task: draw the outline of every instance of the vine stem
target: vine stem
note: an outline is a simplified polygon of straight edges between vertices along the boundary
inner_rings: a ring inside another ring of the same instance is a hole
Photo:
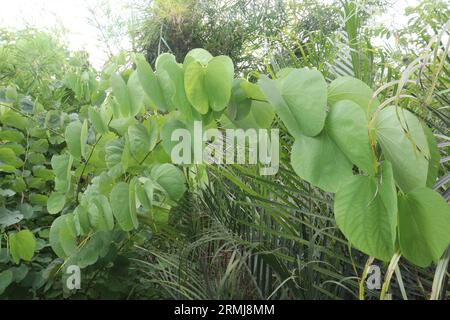
[[[401,255],[399,251],[393,255],[389,264],[385,279],[383,283],[381,292],[380,296],[380,300],[387,300],[387,292],[388,292],[391,280],[396,268],[397,268]]]
[[[365,298],[365,294],[364,284],[366,280],[369,268],[373,263],[374,259],[374,257],[370,256],[367,261],[364,268],[359,285],[359,300],[364,300]]]

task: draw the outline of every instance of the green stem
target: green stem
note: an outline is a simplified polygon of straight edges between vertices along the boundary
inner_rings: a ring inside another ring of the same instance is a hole
[[[390,283],[393,275],[397,266],[401,256],[400,252],[396,252],[393,257],[392,257],[385,277],[385,281],[383,283],[381,292],[380,296],[380,300],[386,300],[388,290],[389,290]]]
[[[365,282],[367,277],[368,271],[370,267],[373,263],[374,259],[374,257],[370,256],[367,261],[364,268],[359,285],[359,300],[364,300],[364,291],[365,293],[364,286]]]

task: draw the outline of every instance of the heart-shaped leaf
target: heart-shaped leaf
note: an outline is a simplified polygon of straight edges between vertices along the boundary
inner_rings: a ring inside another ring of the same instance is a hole
[[[376,178],[367,176],[354,176],[347,181],[339,190],[336,194],[334,208],[334,213],[336,218],[336,222],[340,229],[353,246],[365,253],[383,261],[389,261],[395,251],[396,232],[397,222],[397,198],[391,163],[384,161],[381,167],[381,177],[378,181]]]
[[[426,187],[419,187],[410,192],[405,195],[399,196],[399,240],[402,254],[410,261],[421,267],[425,267],[430,266],[431,262],[439,260],[443,253],[450,243],[450,207],[442,197],[436,192]]]

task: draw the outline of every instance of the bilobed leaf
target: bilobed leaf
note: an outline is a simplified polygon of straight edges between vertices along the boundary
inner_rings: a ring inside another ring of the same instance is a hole
[[[144,177],[139,179],[139,183],[136,183],[136,195],[139,200],[139,201],[146,210],[150,210],[152,207],[154,192],[154,184],[152,180]]]
[[[124,117],[130,117],[132,109],[132,104],[127,85],[126,84],[121,75],[115,73],[111,75],[110,81],[114,97],[119,106],[120,114]]]
[[[205,67],[208,63],[213,57],[207,50],[200,48],[196,48],[189,51],[184,58],[183,67],[186,68],[190,63],[195,61],[201,63]]]
[[[209,61],[206,69],[205,78],[205,89],[208,97],[209,105],[213,111],[221,111],[226,107],[230,99],[234,73],[234,68],[233,63],[229,57],[225,56],[217,56]]]
[[[315,136],[321,132],[325,124],[327,101],[327,85],[322,75],[318,70],[302,69],[296,69],[291,72],[282,80],[281,91],[282,96],[291,112],[290,113],[294,118],[300,130],[304,135],[311,136]]]
[[[238,121],[246,117],[250,111],[252,100],[248,98],[246,94],[240,84],[247,80],[241,79],[234,79],[233,82],[231,95],[229,105],[227,109],[227,116],[232,120],[236,120]]]
[[[420,122],[413,114],[406,110],[399,108],[397,111],[395,106],[390,106],[385,108],[378,114],[374,120],[374,125],[376,132],[377,139],[381,146],[385,158],[391,162],[394,170],[394,176],[397,183],[404,192],[408,192],[418,187],[422,187],[426,185],[428,169],[428,159],[430,155],[426,137]],[[407,134],[404,130],[407,130]]]
[[[103,114],[99,111],[98,111],[93,107],[89,107],[88,113],[89,115],[89,119],[90,119],[95,130],[97,132],[101,134],[107,133],[109,131],[108,126],[108,120],[105,119]]]
[[[350,100],[354,102],[360,106],[366,115],[374,111],[379,104],[379,100],[375,99],[371,102],[373,93],[372,89],[366,84],[360,80],[349,76],[340,77],[331,82],[328,88],[328,104],[331,106],[337,102],[341,100]],[[369,104],[370,106],[370,112],[368,112]]]
[[[112,230],[114,227],[114,219],[109,201],[106,197],[102,195],[98,195],[93,199],[93,203],[97,206],[98,210],[101,215],[107,230]]]
[[[269,103],[274,107],[276,112],[283,122],[290,134],[295,138],[303,136],[302,132],[299,127],[293,114],[289,107],[283,98],[281,94],[280,85],[279,81],[272,80],[267,77],[263,75],[260,78],[258,83],[266,98]]]
[[[440,259],[444,251],[450,243],[450,207],[442,197],[436,192],[426,187],[419,187],[404,195],[399,196],[399,239],[401,251],[404,257],[413,263],[421,267],[427,267],[434,261]]]
[[[369,175],[374,175],[374,162],[369,141],[368,129],[366,116],[359,106],[355,103],[349,100],[341,100],[332,106],[326,121],[326,125],[330,136],[351,162],[356,165]]]
[[[166,121],[163,126],[161,130],[161,134],[162,144],[163,147],[165,152],[169,155],[171,155],[172,149],[180,142],[178,141],[172,141],[172,136],[173,132],[177,129],[184,129],[188,130],[186,124],[176,119],[171,119],[167,121]]]
[[[130,210],[130,204],[129,185],[124,182],[120,182],[115,185],[111,192],[110,197],[110,201],[112,209],[113,214],[117,221],[120,227],[125,231],[131,231],[135,226],[135,221],[137,221],[136,212],[134,207],[134,211]]]
[[[161,68],[156,70],[157,79],[165,100],[166,102],[166,107],[167,111],[171,111],[171,110],[175,109],[174,100],[176,92],[176,89],[175,84],[172,80],[167,70]]]
[[[147,154],[150,150],[150,146],[151,140],[146,127],[142,124],[139,123],[128,127],[128,135],[129,149],[131,153],[135,160],[139,162],[144,159]]]
[[[128,80],[127,85],[128,90],[131,104],[130,114],[131,118],[140,113],[143,107],[144,97],[145,99],[145,94],[144,90],[141,85],[137,71],[133,71]]]
[[[51,226],[49,234],[49,241],[52,248],[56,255],[61,258],[65,258],[66,256],[65,252],[62,246],[61,241],[59,234],[59,229],[60,231],[61,226],[65,224],[65,218],[64,216],[60,216],[54,220]]]
[[[163,111],[167,111],[166,100],[165,102],[164,96],[155,74],[143,55],[141,54],[136,54],[134,59],[137,69],[137,73],[142,87],[149,98],[155,104],[158,109]]]
[[[363,252],[367,254],[383,261],[389,261],[394,253],[395,249],[397,218],[397,199],[391,163],[384,162],[381,169],[382,173],[381,179],[377,180],[377,178],[368,176],[354,176],[341,186],[335,197],[334,211],[337,225],[352,245]]]
[[[291,164],[297,175],[314,185],[328,192],[336,192],[342,184],[352,176],[352,164],[330,137],[326,130],[315,137],[301,136],[296,139],[292,149],[291,158]]]
[[[66,193],[70,189],[71,177],[71,168],[73,160],[73,156],[66,154],[61,155],[54,155],[51,160],[51,164],[54,171],[55,177],[55,190]]]
[[[68,149],[71,155],[76,159],[81,159],[82,152],[81,146],[81,142],[82,128],[83,126],[80,121],[72,121],[74,122],[69,123],[65,131],[65,139],[67,146]]]
[[[181,65],[177,63],[173,55],[165,53],[159,56],[156,62],[156,74],[167,103],[169,107],[168,111],[179,109],[183,114],[190,115],[192,109],[185,92],[184,77],[184,71]]]
[[[47,203],[47,211],[51,214],[56,214],[60,212],[64,207],[66,199],[64,193],[58,192],[52,192],[49,197]]]
[[[105,161],[108,168],[112,168],[117,165],[121,164],[122,155],[124,148],[124,144],[123,140],[119,139],[115,139],[108,141],[105,145]]]
[[[238,128],[247,129],[253,128],[256,129],[261,128],[268,129],[271,125],[275,116],[275,112],[272,105],[266,102],[251,100],[251,106],[249,111],[247,115],[241,119],[237,119],[231,122]]]
[[[73,213],[74,214],[74,218],[78,221],[80,228],[80,234],[84,235],[88,234],[91,229],[91,227],[89,219],[89,214],[86,208],[80,205],[75,208],[75,209]]]
[[[69,224],[67,220],[67,216],[65,215],[63,220],[58,229],[58,238],[62,248],[65,254],[65,256],[69,256],[74,255],[77,251],[77,246],[78,246],[76,233],[74,231],[74,227]]]
[[[168,164],[163,164],[154,166],[151,171],[151,176],[152,180],[157,182],[165,191],[168,194],[169,198],[175,201],[179,200],[184,193],[186,189],[185,180],[184,176],[181,170],[175,166],[167,163]]]
[[[10,253],[13,260],[17,265],[21,261],[19,260],[29,261],[33,258],[36,246],[36,240],[32,232],[26,229],[24,229],[16,233],[9,234],[9,243]]]
[[[186,94],[187,98],[192,105],[198,112],[202,114],[206,114],[209,108],[208,95],[206,91],[205,84],[205,74],[206,68],[196,61],[192,61],[186,68],[184,74],[184,81]]]
[[[90,199],[89,203],[87,205],[87,209],[89,220],[89,225],[93,227],[91,228],[96,231],[107,230],[106,224],[104,220],[103,216],[99,210],[99,209],[93,201],[93,199]]]

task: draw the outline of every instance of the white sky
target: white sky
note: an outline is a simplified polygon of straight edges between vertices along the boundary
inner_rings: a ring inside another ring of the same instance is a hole
[[[87,8],[89,6],[95,6],[98,0],[0,0],[0,27],[6,27],[19,29],[29,25],[41,28],[51,28],[57,26],[63,26],[67,31],[66,39],[70,50],[85,50],[89,53],[91,61],[95,67],[100,68],[106,60],[107,56],[105,49],[98,40],[100,36],[97,29],[88,23],[88,17],[91,16]],[[406,22],[403,12],[405,7],[416,4],[418,0],[399,0],[393,2],[393,8],[384,14],[379,20],[386,25],[398,27]],[[120,13],[125,13],[123,3],[127,1],[109,0],[115,10],[121,10]]]

